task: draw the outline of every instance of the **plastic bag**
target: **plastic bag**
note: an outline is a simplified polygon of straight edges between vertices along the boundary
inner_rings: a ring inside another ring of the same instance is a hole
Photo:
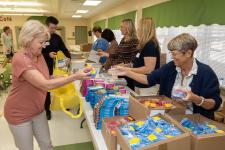
[[[70,83],[65,85],[61,87],[54,89],[50,91],[52,94],[52,99],[50,107],[51,110],[62,110],[68,115],[72,118],[80,118],[83,112],[83,102],[81,97],[79,96],[77,91],[73,82]],[[68,76],[68,72],[59,68],[58,65],[58,60],[59,56],[58,55],[61,55],[61,52],[58,53],[55,61],[55,66],[53,71],[53,75],[58,76]],[[79,114],[75,115],[69,111],[65,110],[77,107],[79,105],[80,109]]]

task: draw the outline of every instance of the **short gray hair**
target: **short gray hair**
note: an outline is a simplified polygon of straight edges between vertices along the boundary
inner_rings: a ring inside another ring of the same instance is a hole
[[[193,54],[196,49],[198,45],[196,39],[191,35],[187,33],[182,33],[184,34],[181,34],[177,36],[170,41],[167,46],[168,50],[172,50],[170,51],[177,50],[183,52],[187,52],[188,50],[192,50],[193,52]]]
[[[24,48],[30,46],[30,43],[36,38],[40,36],[41,37],[46,38],[46,40],[50,38],[50,36],[47,29],[43,24],[36,20],[30,20],[26,22],[25,22],[20,32],[18,41],[20,46]]]

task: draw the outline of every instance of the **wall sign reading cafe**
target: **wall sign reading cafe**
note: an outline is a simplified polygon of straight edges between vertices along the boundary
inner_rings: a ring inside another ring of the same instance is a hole
[[[2,16],[0,16],[0,22],[3,22],[12,21],[12,17],[6,16],[8,17]]]

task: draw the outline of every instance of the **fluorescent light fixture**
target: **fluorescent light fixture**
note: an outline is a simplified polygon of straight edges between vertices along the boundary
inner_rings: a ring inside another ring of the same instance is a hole
[[[11,12],[18,13],[16,12],[21,13],[46,13],[47,11],[46,10],[36,9],[32,9],[28,8],[30,9],[22,8],[0,8],[0,12],[6,12],[10,13]]]
[[[8,16],[44,16],[44,14],[3,14],[1,15]]]
[[[95,0],[97,1],[90,0],[86,0],[83,4],[83,5],[88,6],[95,6],[99,5],[102,1],[99,1]]]
[[[43,4],[42,3],[34,2],[22,2],[24,1],[19,2],[7,1],[0,1],[0,6],[43,6]]]
[[[83,14],[88,12],[88,10],[77,10],[76,13],[82,13]]]
[[[74,15],[71,17],[76,18],[81,18],[83,16],[79,15]]]

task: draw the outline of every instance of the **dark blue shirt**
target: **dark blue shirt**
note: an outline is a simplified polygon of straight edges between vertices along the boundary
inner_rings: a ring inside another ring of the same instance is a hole
[[[158,69],[159,67],[160,69],[160,51],[159,46],[152,41],[150,41],[145,44],[145,45],[136,56],[133,62],[133,67],[136,68],[142,67],[145,66],[144,58],[147,57],[154,57],[156,58],[156,62],[154,70]],[[142,84],[136,81],[135,81],[133,82],[134,86],[142,88],[147,88],[150,86]]]
[[[160,67],[160,51],[159,46],[152,41],[150,41],[145,44],[145,45],[136,56],[133,62],[133,67],[136,68],[142,67],[145,66],[144,58],[147,57],[155,57],[156,59],[155,69],[161,68]]]
[[[198,66],[198,70],[196,76],[195,74],[191,83],[190,82],[191,91],[195,94],[199,96],[203,96],[205,98],[209,98],[214,100],[215,102],[215,107],[209,110],[207,110],[202,107],[198,106],[193,103],[192,102],[193,108],[193,113],[199,113],[204,116],[211,119],[214,119],[214,111],[216,111],[220,106],[222,102],[222,100],[220,96],[219,84],[218,79],[216,75],[212,69],[207,65],[200,62],[196,60],[196,62]],[[168,97],[172,97],[171,96],[172,89],[176,78],[177,73],[176,68],[173,61],[171,61],[171,62],[152,72],[147,76],[149,86],[153,86],[156,84],[160,84],[159,95],[164,95]]]
[[[106,51],[108,49],[109,45],[109,43],[106,39],[102,38],[98,38],[93,44],[92,49],[96,51],[99,49],[104,50],[102,51]],[[103,64],[105,63],[107,58],[105,57],[101,57],[99,61],[102,65]]]

